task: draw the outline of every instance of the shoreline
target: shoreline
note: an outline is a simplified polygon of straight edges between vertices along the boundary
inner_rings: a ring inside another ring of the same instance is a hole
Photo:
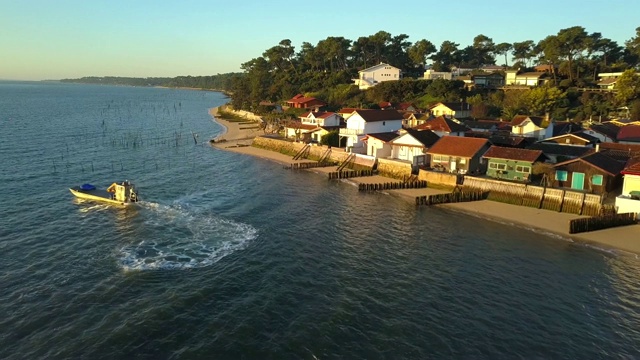
[[[497,202],[489,200],[480,201],[435,205],[449,211],[462,213],[482,219],[510,226],[516,226],[543,235],[558,238],[591,247],[601,251],[609,252],[614,251],[620,254],[632,254],[636,256],[640,254],[640,224],[630,225],[576,234],[569,234],[569,221],[583,216]],[[213,108],[209,111],[212,116],[213,121],[221,125],[226,130],[216,138],[225,141],[210,143],[214,148],[252,156],[287,165],[294,163],[309,161],[305,159],[293,161],[291,156],[272,151],[251,146],[253,139],[260,134],[256,131],[249,131],[245,129],[240,129],[238,122],[230,122],[216,117],[217,108]],[[415,197],[450,192],[445,190],[431,188],[417,189],[387,190],[383,192],[415,205]],[[388,182],[397,180],[381,176],[376,176],[344,179],[352,184]],[[320,174],[324,174],[334,171],[336,167],[314,168],[307,170]]]

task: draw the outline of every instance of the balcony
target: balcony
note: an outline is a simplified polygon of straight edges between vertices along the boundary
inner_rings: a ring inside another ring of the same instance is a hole
[[[364,135],[364,129],[357,129],[341,128],[339,131],[339,135],[345,136]]]

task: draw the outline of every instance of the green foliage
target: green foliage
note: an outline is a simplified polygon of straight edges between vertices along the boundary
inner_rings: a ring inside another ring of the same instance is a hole
[[[334,147],[338,147],[340,146],[339,141],[340,140],[338,131],[331,131],[326,134],[322,136],[320,140],[320,144]]]
[[[617,79],[616,86],[617,91],[615,97],[618,105],[623,106],[640,96],[640,76],[632,69],[624,71],[622,75]]]
[[[545,86],[543,87],[538,87],[528,91],[525,97],[524,102],[525,107],[528,111],[529,114],[536,115],[543,115],[548,112],[551,112],[557,108],[566,97],[566,94],[558,88]]]

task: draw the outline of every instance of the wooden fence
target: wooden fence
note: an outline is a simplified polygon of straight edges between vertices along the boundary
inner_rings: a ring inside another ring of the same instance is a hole
[[[570,221],[569,226],[570,227],[569,232],[571,234],[592,231],[614,227],[636,224],[637,222],[637,217],[636,213],[624,213],[618,214],[575,219]]]
[[[362,183],[358,184],[358,191],[378,191],[391,190],[410,189],[427,188],[427,182],[423,180],[415,180],[417,181],[399,182],[373,183]]]
[[[487,199],[511,204],[531,207],[582,215],[597,216],[601,214],[602,208],[602,195],[597,195],[559,189],[553,189],[523,184],[513,183],[496,180],[471,177],[465,177],[464,182],[464,188],[490,192]]]
[[[373,170],[344,170],[342,171],[329,172],[328,174],[328,178],[329,180],[336,179],[344,179],[356,177],[371,176],[373,175]]]
[[[455,192],[443,194],[438,194],[426,196],[419,196],[415,198],[416,205],[433,205],[449,203],[466,202],[483,200],[487,198],[488,193],[480,191],[455,191]]]

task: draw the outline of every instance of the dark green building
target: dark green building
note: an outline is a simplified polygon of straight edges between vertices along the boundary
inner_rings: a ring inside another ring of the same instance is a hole
[[[516,148],[511,148],[495,146],[491,146],[483,156],[487,164],[487,176],[498,179],[527,182],[531,182],[531,176],[534,163],[542,161],[546,158],[541,150],[532,150]]]

